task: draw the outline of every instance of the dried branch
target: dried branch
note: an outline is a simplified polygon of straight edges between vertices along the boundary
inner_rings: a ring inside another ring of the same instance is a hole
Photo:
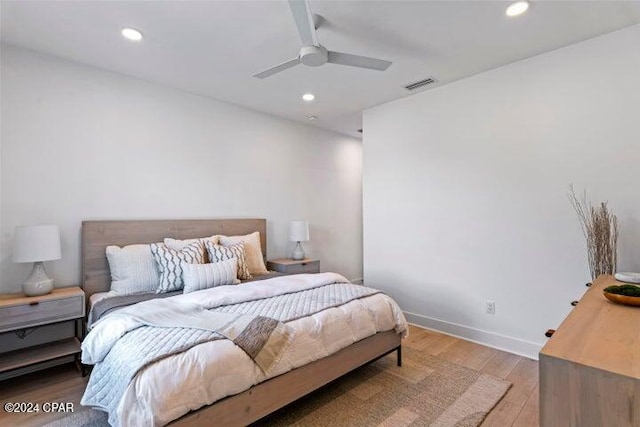
[[[577,198],[573,185],[570,185],[570,190],[568,196],[570,201],[578,216],[583,234],[586,240],[588,261],[591,275],[593,280],[601,274],[612,274],[616,271],[617,263],[617,241],[619,232],[617,218],[608,209],[607,202],[602,202],[599,207],[595,207],[589,203],[586,196],[586,192],[583,192],[582,200]]]

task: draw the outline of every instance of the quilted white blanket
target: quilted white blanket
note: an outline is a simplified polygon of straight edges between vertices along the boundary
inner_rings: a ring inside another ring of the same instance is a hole
[[[331,354],[355,342],[382,331],[393,330],[404,335],[407,330],[406,320],[396,303],[384,294],[377,293],[318,311],[309,316],[296,317],[296,304],[283,304],[277,311],[288,311],[285,317],[292,320],[286,324],[294,331],[291,343],[281,359],[267,375],[241,350],[229,340],[217,340],[204,343],[151,364],[137,374],[126,389],[117,407],[117,418],[121,426],[163,425],[189,412],[227,396],[239,393],[262,381]],[[287,276],[236,286],[224,286],[168,298],[177,302],[197,303],[207,308],[232,312],[235,308],[261,304],[268,300],[273,308],[273,301],[291,299],[286,296],[336,283],[349,283],[345,278],[334,273]],[[133,316],[120,315],[116,312],[98,321],[83,343],[83,362],[94,363],[102,360],[116,341],[128,331],[139,327],[139,321]],[[314,312],[307,307],[315,301],[306,301],[303,312]]]

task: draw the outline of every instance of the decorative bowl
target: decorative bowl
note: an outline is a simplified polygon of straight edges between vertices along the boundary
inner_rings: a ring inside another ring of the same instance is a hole
[[[640,273],[632,272],[619,272],[614,275],[615,279],[621,282],[625,282],[629,283],[640,284]]]
[[[609,300],[615,303],[625,305],[635,306],[640,307],[640,297],[629,296],[611,293],[609,292],[603,291],[604,296]]]

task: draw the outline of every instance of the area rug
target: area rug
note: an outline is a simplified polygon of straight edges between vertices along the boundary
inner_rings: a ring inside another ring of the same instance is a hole
[[[362,367],[256,423],[255,426],[284,426],[317,427],[332,426],[367,427],[372,426],[391,427],[414,426],[447,427],[477,427],[512,385],[507,381],[454,364],[409,348],[403,348],[403,367],[396,367],[395,353],[366,366]],[[106,416],[103,412],[86,409],[48,425],[48,427],[107,427]]]

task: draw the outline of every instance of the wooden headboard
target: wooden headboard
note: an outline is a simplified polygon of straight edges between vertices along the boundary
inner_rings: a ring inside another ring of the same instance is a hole
[[[266,259],[266,219],[207,219],[205,220],[142,220],[120,221],[82,221],[82,287],[88,299],[93,294],[99,292],[105,292],[110,289],[111,277],[105,251],[106,247],[110,245],[124,246],[132,244],[161,242],[166,237],[181,239],[197,238],[215,235],[242,235],[260,231],[262,252]]]

